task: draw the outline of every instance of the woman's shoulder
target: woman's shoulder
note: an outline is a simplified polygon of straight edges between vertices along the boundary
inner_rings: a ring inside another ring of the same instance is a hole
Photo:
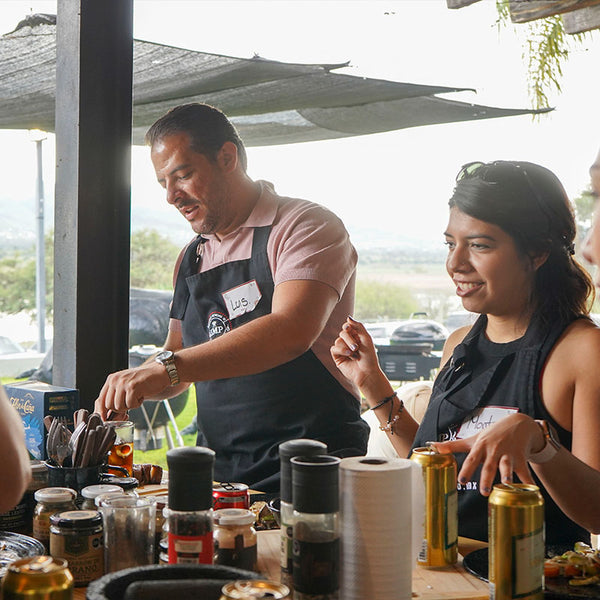
[[[589,318],[583,317],[575,320],[567,326],[555,345],[553,349],[553,354],[557,355],[568,364],[575,364],[581,366],[592,363],[598,366],[600,363],[600,328]]]
[[[559,337],[559,342],[564,339],[572,342],[576,339],[585,338],[591,341],[596,340],[600,340],[600,328],[590,317],[580,317],[571,322],[565,329],[560,339]]]

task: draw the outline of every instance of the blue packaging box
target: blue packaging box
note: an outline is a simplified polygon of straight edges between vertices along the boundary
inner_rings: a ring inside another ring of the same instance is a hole
[[[3,385],[11,403],[21,417],[24,426],[26,445],[33,459],[46,460],[46,440],[47,432],[42,419],[48,415],[55,417],[62,416],[67,417],[68,426],[72,429],[73,421],[73,414],[79,407],[79,391],[75,389],[55,386],[40,381],[22,381]]]

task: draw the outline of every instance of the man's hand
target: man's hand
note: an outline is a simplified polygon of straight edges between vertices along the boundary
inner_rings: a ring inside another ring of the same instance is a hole
[[[129,409],[139,407],[146,398],[155,396],[170,386],[170,380],[164,366],[150,361],[138,367],[117,372],[109,375],[95,403],[95,412],[99,413],[105,421],[108,411],[111,410],[116,413],[126,413]]]

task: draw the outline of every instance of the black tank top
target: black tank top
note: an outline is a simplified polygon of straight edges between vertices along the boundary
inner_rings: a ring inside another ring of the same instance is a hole
[[[461,344],[457,345],[451,359],[441,370],[434,384],[428,409],[417,432],[413,447],[423,446],[429,440],[443,441],[467,436],[509,413],[519,411],[538,419],[546,419],[555,426],[562,444],[571,451],[572,434],[558,425],[545,409],[540,396],[539,384],[542,370],[549,353],[570,322],[560,322],[545,326],[539,318],[534,318],[523,338],[504,344],[493,343],[484,336],[487,316],[481,315]],[[480,469],[476,469],[471,481],[458,485],[459,507],[459,535],[486,541],[488,534],[487,515],[487,498],[479,493]],[[546,544],[571,544],[577,541],[590,541],[589,533],[571,520],[560,510],[541,484],[537,481],[545,501]],[[456,454],[459,471],[466,455]],[[498,475],[494,483],[500,483]]]

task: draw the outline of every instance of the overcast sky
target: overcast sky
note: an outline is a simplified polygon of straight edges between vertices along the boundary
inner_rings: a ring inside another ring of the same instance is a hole
[[[494,0],[485,0],[457,11],[448,10],[445,0],[259,2],[251,0],[240,2],[200,0],[135,0],[134,37],[207,52],[247,57],[257,54],[268,59],[298,62],[351,62],[345,73],[400,81],[476,88],[477,94],[467,92],[452,96],[463,101],[513,108],[529,106],[525,65],[522,56],[523,26],[510,26],[498,32]],[[347,139],[248,150],[250,176],[272,180],[280,193],[308,198],[330,207],[344,219],[351,232],[366,227],[441,243],[447,215],[446,205],[458,167],[471,160],[517,159],[537,162],[555,171],[572,197],[588,186],[588,169],[600,146],[598,103],[600,96],[600,35],[596,34],[582,46],[574,46],[562,78],[563,93],[550,96],[555,111],[535,122],[528,116],[424,127]],[[0,132],[0,170],[4,196],[10,192],[11,201],[31,203],[33,212],[35,149],[24,132]],[[186,223],[165,204],[161,188],[155,182],[146,148],[136,148],[133,153],[132,196],[134,212],[146,206],[161,207],[185,233]],[[56,12],[55,1],[0,1],[0,34],[10,31],[28,12]],[[51,211],[54,181],[52,135],[45,144],[45,168],[46,196]]]

